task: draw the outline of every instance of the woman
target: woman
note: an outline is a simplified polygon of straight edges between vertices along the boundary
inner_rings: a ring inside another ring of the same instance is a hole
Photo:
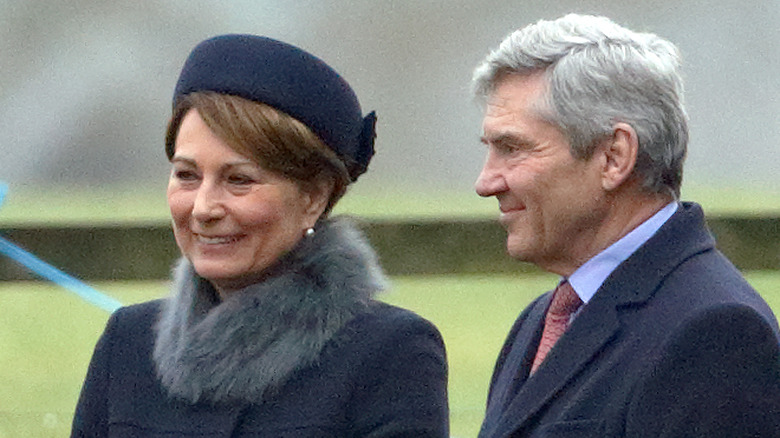
[[[174,94],[174,108],[166,139],[166,151],[172,166],[168,194],[175,238],[183,256],[174,270],[173,292],[169,298],[120,309],[112,316],[95,350],[74,416],[72,437],[166,436],[369,437],[444,437],[448,435],[445,352],[439,333],[431,324],[411,312],[374,301],[373,296],[386,282],[372,250],[351,223],[327,215],[352,181],[365,171],[373,153],[374,113],[364,118],[351,87],[321,60],[295,47],[266,38],[247,35],[223,35],[199,43],[185,63]]]

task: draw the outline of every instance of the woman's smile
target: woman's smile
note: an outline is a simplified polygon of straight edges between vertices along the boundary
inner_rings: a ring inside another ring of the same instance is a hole
[[[198,242],[205,245],[225,245],[234,243],[238,241],[242,236],[236,234],[230,235],[206,235],[197,233],[193,233]]]
[[[263,271],[296,245],[307,229],[315,224],[322,209],[311,209],[311,197],[291,180],[269,171],[234,150],[210,130],[196,110],[191,110],[182,121],[177,138],[168,190],[168,200],[173,220],[174,234],[184,256],[190,260],[199,275],[212,282],[221,294],[250,284],[262,275]]]

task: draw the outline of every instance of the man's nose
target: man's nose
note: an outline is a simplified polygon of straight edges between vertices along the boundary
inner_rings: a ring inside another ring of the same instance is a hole
[[[487,154],[483,167],[475,183],[475,190],[478,195],[484,197],[494,196],[507,189],[501,165],[494,155],[490,150]]]

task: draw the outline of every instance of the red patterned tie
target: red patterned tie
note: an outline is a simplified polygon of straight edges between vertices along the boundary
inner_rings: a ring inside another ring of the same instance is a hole
[[[578,309],[582,302],[568,281],[564,281],[555,289],[552,301],[546,315],[543,333],[531,370],[532,375],[542,362],[553,346],[568,327],[572,314]]]

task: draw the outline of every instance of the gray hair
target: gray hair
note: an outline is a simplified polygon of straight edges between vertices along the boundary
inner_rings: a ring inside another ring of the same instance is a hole
[[[633,127],[639,138],[639,151],[634,172],[641,177],[645,188],[656,193],[667,193],[679,198],[688,139],[688,121],[683,102],[683,87],[678,49],[671,43],[653,34],[632,32],[603,17],[570,14],[554,21],[540,21],[512,33],[474,70],[471,89],[478,99],[487,99],[500,81],[509,75],[526,75],[543,71],[549,84],[546,100],[538,103],[540,115],[561,129],[570,142],[573,155],[581,160],[591,158],[599,139],[611,134],[615,123],[624,122]]]

